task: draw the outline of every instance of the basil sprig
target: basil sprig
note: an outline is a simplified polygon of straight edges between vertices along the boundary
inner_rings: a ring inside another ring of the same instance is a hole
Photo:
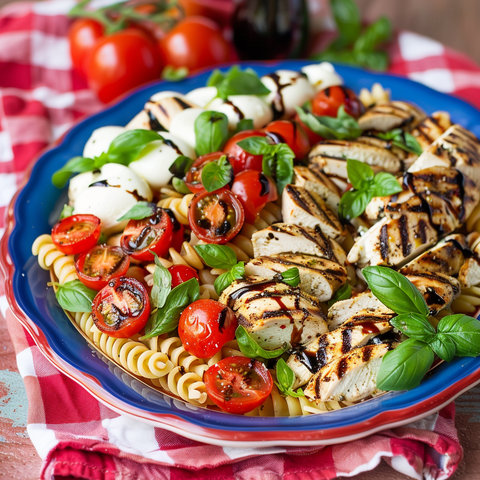
[[[386,306],[399,315],[389,321],[393,326],[410,338],[400,344],[392,351],[387,352],[383,359],[377,377],[377,387],[382,390],[398,390],[411,389],[419,385],[425,374],[430,368],[434,359],[434,353],[443,360],[449,362],[455,357],[474,356],[480,355],[480,322],[476,319],[463,314],[449,315],[442,318],[438,324],[436,332],[428,320],[428,307],[422,295],[414,285],[405,277],[399,273],[386,267],[373,266],[364,268],[362,272],[372,293]]]
[[[252,119],[241,119],[237,124],[235,129],[234,134],[247,130],[253,130],[254,128],[254,124]]]
[[[233,168],[226,155],[222,155],[218,160],[206,164],[203,168],[201,174],[201,178],[203,186],[208,192],[212,192],[229,184],[233,181],[234,175]]]
[[[258,344],[243,326],[239,325],[236,330],[235,335],[240,349],[243,354],[250,358],[259,358],[269,359],[276,358],[280,356],[284,353],[291,348],[291,344],[285,343],[281,347],[274,350],[266,350],[261,347]]]
[[[182,194],[189,194],[192,192],[191,191],[186,184],[184,180],[176,177],[172,177],[172,185],[174,189],[178,192]]]
[[[422,155],[423,151],[419,143],[415,137],[411,134],[405,131],[400,128],[383,133],[379,132],[375,134],[375,136],[386,141],[390,141],[393,145],[398,147],[408,152],[413,153],[417,155]]]
[[[346,113],[343,105],[339,107],[336,118],[328,116],[317,116],[307,111],[300,107],[296,107],[296,110],[301,120],[306,126],[319,135],[326,139],[338,139],[342,140],[358,138],[362,133],[362,132],[355,118]]]
[[[155,252],[151,252],[154,256],[155,267],[153,277],[153,284],[150,295],[150,302],[153,309],[163,308],[171,291],[172,278],[168,269],[163,266]]]
[[[268,95],[270,91],[261,81],[257,74],[253,70],[249,69],[242,71],[238,66],[234,66],[225,73],[223,73],[219,70],[216,70],[212,73],[207,82],[207,86],[212,86],[217,88],[217,96],[226,101],[230,95]]]
[[[61,220],[68,217],[73,215],[74,207],[69,205],[65,204],[60,214],[59,220]]]
[[[198,156],[203,155],[221,150],[228,138],[228,119],[226,115],[219,112],[207,111],[200,114],[195,121],[194,125],[196,141],[196,151]]]
[[[156,204],[154,203],[144,201],[140,201],[132,206],[130,210],[121,217],[116,220],[119,222],[132,219],[136,220],[140,220],[152,216],[156,212],[157,208]]]
[[[186,156],[180,155],[176,159],[169,168],[170,173],[172,173],[175,177],[179,178],[183,178],[194,162],[194,160]]]
[[[340,288],[340,289],[336,291],[332,298],[327,303],[328,307],[330,307],[334,304],[339,301],[344,300],[351,298],[352,291],[351,287],[348,283],[344,285]]]
[[[60,306],[65,310],[71,312],[92,312],[92,302],[98,292],[90,289],[83,284],[80,280],[76,279],[62,284],[55,284],[58,288],[56,292],[56,298]]]
[[[222,274],[217,277],[214,282],[214,287],[217,294],[219,295],[230,285],[236,280],[240,280],[245,278],[245,265],[242,260],[232,267],[229,271]]]
[[[126,166],[135,161],[146,145],[156,140],[163,140],[163,137],[154,131],[148,130],[131,130],[121,134],[113,140],[107,152],[104,152],[94,159],[82,157],[75,157],[71,159],[60,169],[52,175],[52,182],[55,187],[59,188],[63,188],[68,181],[71,175],[75,173],[82,173],[100,168],[107,163],[118,163]]]
[[[295,375],[293,371],[282,358],[278,360],[276,367],[276,373],[277,381],[275,382],[280,392],[286,396],[290,396],[296,398],[305,396],[303,391],[300,387],[296,392],[292,389],[295,382]]]
[[[281,273],[282,278],[282,282],[283,282],[293,287],[297,287],[299,285],[300,281],[299,269],[297,267],[293,267]]]
[[[382,197],[395,194],[401,192],[402,188],[397,180],[392,174],[385,172],[380,172],[375,175],[373,170],[369,165],[357,160],[347,159],[347,170],[348,178],[354,189],[346,192],[341,198],[339,206],[339,214],[341,218],[348,221],[361,215],[373,197]]]
[[[270,139],[267,137],[253,136],[240,141],[238,144],[241,148],[249,153],[256,155],[263,155],[262,168],[264,174],[273,178],[276,182],[279,195],[283,192],[284,187],[288,184],[292,182],[294,170],[293,169],[293,160],[295,156],[293,152],[286,143],[272,144]]]

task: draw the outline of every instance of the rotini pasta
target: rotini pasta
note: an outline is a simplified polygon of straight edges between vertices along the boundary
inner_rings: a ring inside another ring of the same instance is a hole
[[[362,88],[358,97],[365,107],[369,107],[376,104],[386,103],[390,101],[390,91],[384,89],[382,85],[376,82],[372,87],[371,91],[365,88]]]
[[[466,228],[468,232],[476,232],[480,233],[480,203],[475,207],[467,220],[466,224]]]
[[[190,203],[194,196],[194,194],[186,194],[188,195],[177,197],[179,196],[171,196],[160,200],[157,204],[159,207],[166,208],[170,209],[173,213],[178,221],[179,222],[184,225],[189,225],[188,216],[188,208]]]

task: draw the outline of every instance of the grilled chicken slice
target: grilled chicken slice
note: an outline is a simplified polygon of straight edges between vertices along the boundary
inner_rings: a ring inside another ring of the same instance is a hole
[[[284,189],[282,197],[282,211],[284,222],[294,224],[305,227],[318,227],[328,238],[339,239],[345,236],[345,231],[337,216],[315,192],[306,190],[304,188],[288,184]]]
[[[364,346],[374,337],[392,330],[393,328],[388,319],[382,319],[382,314],[379,319],[373,317],[368,320],[358,320],[348,321],[340,327],[330,332],[324,334],[315,339],[303,348],[288,357],[287,363],[297,376],[293,388],[295,389],[307,383],[314,374],[320,369],[335,359],[345,354],[354,348]]]
[[[402,164],[402,170],[405,170],[405,165],[410,166],[418,157],[418,155],[408,152],[403,149],[398,147],[391,142],[386,140],[381,139],[375,136],[375,132],[365,135],[364,135],[357,138],[356,141],[374,146],[378,148],[386,149],[392,153],[401,160]]]
[[[452,125],[450,115],[446,112],[435,112],[430,116],[425,118],[411,133],[417,140],[424,151]]]
[[[418,125],[425,117],[425,113],[417,107],[406,102],[397,101],[393,101],[388,103],[374,105],[365,112],[358,120],[359,127],[363,130],[374,130],[384,132],[400,127],[410,131]]]
[[[319,301],[328,301],[340,287],[346,283],[347,279],[347,271],[345,267],[333,261],[318,257],[303,254],[284,253],[268,256],[263,256],[253,259],[245,265],[245,272],[247,276],[254,275],[272,279],[276,275],[294,267],[298,268],[300,277],[300,282],[299,287],[304,291],[311,295],[315,296]]]
[[[357,402],[374,395],[379,392],[376,385],[376,378],[384,355],[390,350],[396,346],[396,344],[383,343],[378,345],[368,345],[352,350],[341,357],[334,360],[328,364],[312,377],[304,391],[306,397],[313,398],[317,403],[332,400],[338,401]]]
[[[281,347],[286,341],[293,346],[308,344],[315,337],[328,331],[327,323],[317,300],[299,289],[274,280],[257,277],[251,277],[246,280],[236,281],[224,290],[218,301],[229,306],[235,313],[240,325],[244,326],[258,343],[267,350],[271,350]]]
[[[480,236],[471,244],[471,252],[465,254],[469,257],[460,269],[458,279],[463,288],[468,288],[474,286],[480,285]]]

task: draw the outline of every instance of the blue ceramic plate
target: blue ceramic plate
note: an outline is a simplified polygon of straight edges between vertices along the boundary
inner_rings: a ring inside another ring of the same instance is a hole
[[[206,72],[178,83],[160,82],[142,88],[106,110],[82,121],[69,132],[58,145],[42,155],[34,164],[29,181],[11,204],[8,230],[2,242],[0,260],[7,277],[7,297],[14,313],[30,332],[44,354],[62,371],[77,381],[100,400],[115,410],[204,442],[233,446],[329,444],[361,437],[384,428],[404,424],[434,412],[480,380],[480,358],[462,358],[440,366],[413,391],[390,393],[359,405],[321,415],[284,418],[258,418],[239,416],[192,407],[165,397],[128,378],[116,367],[108,364],[92,354],[91,348],[73,326],[56,302],[52,289],[45,287],[50,275],[39,267],[35,258],[31,254],[31,245],[37,236],[50,230],[66,197],[66,191],[60,192],[50,183],[51,175],[72,157],[82,154],[85,143],[95,129],[107,125],[125,125],[142,109],[145,102],[155,93],[162,90],[172,90],[184,93],[205,85],[211,72]],[[439,110],[448,111],[454,121],[464,126],[480,138],[480,112],[463,101],[438,92],[407,79],[384,74],[376,74],[353,68],[338,66],[338,73],[345,79],[345,84],[357,92],[363,87],[370,88],[376,81],[392,91],[392,99],[412,101],[429,113]],[[276,64],[243,64],[262,75],[278,68],[298,70],[308,62],[289,61]],[[10,264],[7,254],[7,242],[11,260]]]

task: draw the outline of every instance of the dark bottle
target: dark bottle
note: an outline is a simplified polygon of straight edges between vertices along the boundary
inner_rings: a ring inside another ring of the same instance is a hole
[[[298,58],[305,48],[308,40],[308,10],[306,0],[242,0],[238,5],[232,18],[233,36],[235,47],[239,56],[243,60],[263,60],[289,58]]]

